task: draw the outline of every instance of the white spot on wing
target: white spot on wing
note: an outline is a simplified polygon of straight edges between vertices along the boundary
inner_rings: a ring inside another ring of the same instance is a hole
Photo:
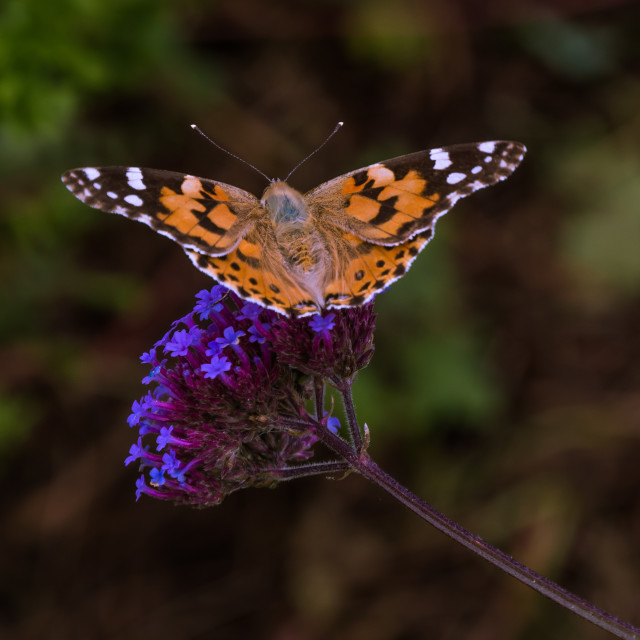
[[[99,170],[95,168],[87,168],[83,169],[83,171],[87,177],[88,179],[92,181],[96,179],[101,175]]]
[[[101,184],[97,182],[94,182],[92,186],[93,186],[94,189],[99,190],[101,189]]]
[[[142,179],[144,177],[140,168],[131,167],[127,170],[126,175],[127,180],[130,187],[137,190],[142,190],[147,188]]]
[[[490,141],[488,142],[484,142],[478,145],[478,149],[484,153],[488,153],[489,154],[494,152],[496,143],[494,141]]]
[[[117,199],[119,195],[111,191],[108,191],[106,195],[110,198],[113,199]]]
[[[448,174],[446,181],[449,184],[456,184],[461,181],[465,179],[465,174],[456,172],[455,172]]]
[[[475,175],[476,174],[482,171],[482,167],[480,166],[476,166],[471,169],[471,173]]]
[[[124,201],[134,206],[140,206],[143,204],[143,200],[138,196],[134,194],[132,194],[124,197]]]
[[[437,149],[430,152],[430,157],[434,162],[434,170],[440,170],[448,168],[452,163],[449,156],[448,152]]]

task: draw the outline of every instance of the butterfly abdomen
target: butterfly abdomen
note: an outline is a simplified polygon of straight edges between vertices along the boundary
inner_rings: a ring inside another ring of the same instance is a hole
[[[302,274],[314,272],[325,260],[325,252],[316,233],[311,229],[289,229],[281,233],[276,235],[279,248],[283,257],[286,261],[289,267]]]

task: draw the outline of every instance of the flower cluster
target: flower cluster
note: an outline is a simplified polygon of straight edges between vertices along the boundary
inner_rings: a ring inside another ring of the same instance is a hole
[[[137,482],[137,497],[144,493],[154,497],[201,506],[216,504],[232,491],[249,486],[273,486],[284,477],[282,472],[309,459],[322,429],[336,433],[338,420],[317,407],[309,413],[318,381],[325,380],[337,386],[353,377],[371,359],[374,318],[371,305],[296,320],[244,301],[220,285],[198,293],[198,301],[193,311],[173,324],[171,330],[140,359],[152,369],[142,381],[153,389],[133,404],[129,425],[140,429],[137,443],[132,446],[125,464],[137,462],[143,472]]]

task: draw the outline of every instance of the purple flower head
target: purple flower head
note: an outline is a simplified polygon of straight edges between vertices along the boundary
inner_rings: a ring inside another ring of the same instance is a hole
[[[244,319],[251,320],[256,320],[264,310],[261,306],[255,303],[246,303],[242,306],[240,314],[236,317],[240,320]]]
[[[340,422],[338,418],[334,416],[332,416],[327,419],[327,427],[331,433],[336,434],[337,434],[340,428]]]
[[[145,490],[147,488],[144,476],[140,476],[136,481],[136,501],[138,501],[142,494]]]
[[[156,448],[159,452],[166,447],[170,443],[172,439],[171,435],[173,430],[173,426],[167,427],[161,427],[160,432],[156,439]]]
[[[167,360],[163,360],[150,370],[150,373],[142,379],[143,384],[149,384],[152,382],[158,382],[161,376],[162,369]]]
[[[201,365],[200,369],[204,374],[205,378],[215,379],[221,374],[231,369],[232,365],[226,356],[221,356],[215,355],[211,360],[211,362]]]
[[[176,480],[182,486],[185,482],[186,478],[184,469],[182,464],[177,457],[176,451],[172,449],[167,453],[162,456],[162,460],[163,464],[161,470],[167,473],[172,478]]]
[[[152,408],[154,403],[150,394],[148,394],[139,401],[134,401],[132,407],[132,412],[127,419],[129,426],[132,427],[140,423],[140,422]]]
[[[143,353],[140,357],[140,361],[144,364],[154,364],[156,361],[156,348],[153,348],[148,352]]]
[[[205,355],[211,357],[219,355],[222,351],[223,348],[220,343],[218,343],[216,338],[216,340],[209,342],[205,351]]]
[[[130,455],[125,459],[125,466],[127,466],[132,462],[141,458],[144,454],[144,449],[142,445],[142,439],[143,438],[139,437],[137,443],[132,445],[129,450]]]
[[[239,341],[240,337],[245,335],[245,331],[236,331],[233,327],[229,326],[224,329],[222,337],[216,338],[216,342],[223,348],[226,346],[230,346],[237,345]]]
[[[207,320],[212,318],[215,314],[223,309],[223,305],[221,301],[228,292],[228,290],[220,285],[215,285],[210,291],[204,290],[195,295],[198,301],[194,308],[194,312],[198,313],[202,320]]]
[[[155,467],[151,469],[149,476],[150,475],[152,486],[160,487],[165,484],[166,480],[164,476],[164,469],[159,469]]]
[[[265,324],[260,327],[256,326],[252,326],[248,328],[249,340],[251,342],[256,342],[260,344],[264,344],[266,342],[266,338],[265,334],[267,334],[270,328],[270,324]]]
[[[314,332],[328,335],[329,331],[333,329],[335,325],[334,319],[335,317],[335,313],[331,313],[325,316],[318,315],[314,315],[309,321],[309,326]]]
[[[348,308],[331,313],[324,317],[316,316],[306,322],[304,317],[296,324],[282,320],[274,322],[271,328],[271,343],[274,350],[279,353],[280,359],[292,367],[315,377],[319,377],[338,387],[346,380],[352,380],[357,372],[366,366],[373,355],[373,333],[375,325],[375,315],[373,311],[373,301],[359,307]]]
[[[308,408],[318,396],[311,380],[333,382],[352,378],[358,370],[367,364],[372,354],[373,313],[370,306],[334,311],[323,316],[292,318],[244,301],[221,287],[198,293],[195,310],[179,320],[157,345],[168,356],[160,363],[154,348],[142,357],[153,373],[144,379],[151,384],[151,392],[133,404],[129,423],[139,428],[140,436],[129,452],[127,464],[138,460],[145,474],[136,483],[136,498],[144,494],[178,503],[203,506],[217,504],[236,489],[252,486],[272,486],[285,477],[291,477],[290,470],[313,455],[313,446],[323,434],[336,434],[340,426],[336,418],[324,415],[320,420]]]
[[[181,330],[174,332],[172,338],[165,344],[164,351],[172,356],[185,356],[189,351],[189,347],[190,347],[199,341],[200,333],[200,329],[197,327],[193,327],[188,330]]]

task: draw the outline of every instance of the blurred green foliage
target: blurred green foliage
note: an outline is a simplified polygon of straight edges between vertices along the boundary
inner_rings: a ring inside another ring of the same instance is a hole
[[[640,279],[640,252],[636,249],[640,234],[640,218],[637,205],[640,200],[640,159],[635,148],[631,148],[617,135],[605,135],[585,143],[576,142],[554,167],[562,163],[563,169],[557,178],[558,188],[563,194],[571,196],[580,213],[568,217],[564,225],[562,236],[563,254],[571,263],[576,277],[588,291],[608,289],[607,297],[612,294],[636,295]],[[640,121],[633,127],[640,131]],[[640,90],[640,83],[635,90]]]
[[[348,43],[354,56],[386,69],[407,69],[428,62],[434,51],[433,40],[427,36],[429,24],[433,21],[427,2],[420,6],[403,0],[391,3],[386,0],[374,0],[370,2],[354,2],[348,30]],[[416,15],[416,9],[420,14],[418,19]]]
[[[84,100],[110,92],[134,90],[158,77],[162,67],[168,65],[179,49],[168,3],[154,0],[118,0],[108,3],[91,0],[61,0],[55,3],[43,3],[38,0],[7,0],[0,9],[0,112],[2,116],[2,134],[24,145],[24,136],[60,142],[76,116]]]
[[[0,395],[0,464],[7,452],[12,451],[16,444],[24,441],[29,437],[31,430],[37,423],[41,416],[39,410],[39,406],[21,397],[3,395]]]
[[[619,54],[615,31],[610,25],[581,25],[561,19],[549,14],[548,18],[527,26],[522,31],[522,43],[538,58],[550,67],[556,73],[570,80],[583,81],[605,76],[615,70]]]

